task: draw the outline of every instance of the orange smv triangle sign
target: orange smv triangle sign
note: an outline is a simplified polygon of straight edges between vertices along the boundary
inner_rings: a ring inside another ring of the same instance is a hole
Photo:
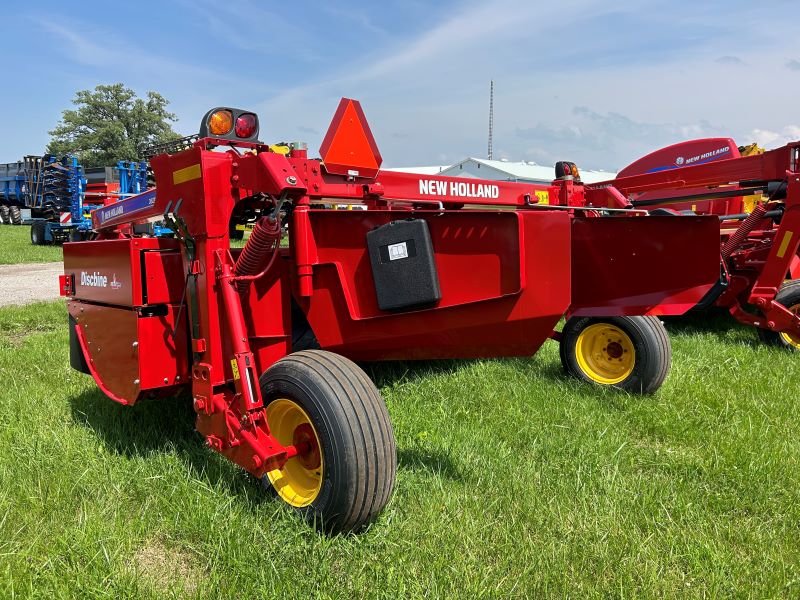
[[[327,173],[371,178],[376,175],[382,163],[382,159],[359,102],[352,99],[342,98],[321,146],[320,153]]]

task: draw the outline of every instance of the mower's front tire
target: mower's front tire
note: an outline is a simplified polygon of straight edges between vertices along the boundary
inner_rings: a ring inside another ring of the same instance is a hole
[[[758,328],[758,333],[760,340],[767,345],[781,347],[794,352],[800,351],[800,338],[788,333],[781,333],[765,329]],[[794,313],[800,313],[800,280],[793,280],[784,283],[775,298],[776,301],[781,304]]]
[[[671,362],[671,347],[668,335],[662,323],[656,317],[632,316],[617,317],[573,317],[568,320],[562,332],[560,342],[560,358],[566,373],[581,380],[638,394],[651,394],[660,388],[666,378]]]
[[[330,532],[357,531],[376,517],[389,501],[394,484],[397,466],[395,441],[387,409],[375,385],[359,367],[344,357],[322,350],[307,350],[288,355],[269,368],[261,378],[260,382],[270,430],[280,443],[286,446],[304,442],[307,449],[303,454],[288,460],[282,469],[271,471],[264,478],[265,485],[271,485],[282,499],[323,530]]]

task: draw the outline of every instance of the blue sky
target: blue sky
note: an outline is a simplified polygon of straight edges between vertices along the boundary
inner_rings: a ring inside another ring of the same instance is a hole
[[[5,9],[4,32],[0,42],[5,60],[5,91],[0,97],[5,129],[0,140],[0,162],[42,152],[63,109],[69,107],[74,91],[120,81],[142,94],[151,89],[164,94],[179,119],[175,129],[184,134],[195,132],[201,115],[211,106],[227,104],[259,112],[263,141],[304,140],[315,152],[341,96],[360,98],[387,166],[443,164],[486,153],[489,79],[495,79],[495,156],[548,164],[560,159],[574,160],[585,168],[617,169],[659,146],[699,136],[732,136],[739,144],[758,141],[770,148],[800,137],[796,98],[800,97],[800,27],[792,17],[794,1],[647,1],[624,3],[591,0],[537,1],[532,0],[333,2],[245,0],[176,0],[124,2],[51,2],[46,0]]]

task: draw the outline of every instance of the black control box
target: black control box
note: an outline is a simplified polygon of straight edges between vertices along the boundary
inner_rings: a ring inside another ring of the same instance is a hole
[[[379,308],[388,312],[434,304],[441,299],[441,294],[430,234],[426,221],[421,219],[409,219],[389,222],[367,233],[366,237]]]

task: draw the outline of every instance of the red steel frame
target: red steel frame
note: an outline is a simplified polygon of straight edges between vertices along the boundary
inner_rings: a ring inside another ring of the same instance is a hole
[[[682,314],[710,290],[718,271],[716,220],[711,217],[644,217],[629,212],[617,220],[578,216],[593,200],[616,203],[622,194],[610,187],[589,189],[571,180],[539,185],[387,172],[373,173],[342,165],[341,173],[330,173],[323,162],[296,148],[286,157],[265,146],[205,137],[181,153],[152,158],[158,193],[151,205],[127,215],[124,210],[138,199],[122,200],[119,216],[94,216],[98,240],[65,245],[65,274],[61,289],[71,297],[68,310],[77,323],[78,344],[98,385],[114,400],[131,405],[143,396],[169,395],[191,383],[198,428],[211,447],[259,478],[303,450],[281,444],[270,434],[257,376],[291,350],[290,298],[304,310],[324,345],[358,359],[525,355],[534,353],[563,314]],[[380,315],[366,286],[372,278],[364,272],[362,232],[367,228],[410,215],[430,221],[433,236],[452,251],[443,257],[442,281],[454,290],[445,306],[395,315]],[[290,230],[291,250],[280,250],[281,260],[257,277],[237,275],[236,252],[229,249],[229,218],[239,201],[270,210],[284,201],[292,203]],[[132,225],[163,216],[169,218],[182,241],[131,236]],[[367,211],[333,211],[316,207],[333,201],[365,204]],[[249,294],[239,294],[237,284],[249,280]],[[425,343],[437,331],[437,343]]]

